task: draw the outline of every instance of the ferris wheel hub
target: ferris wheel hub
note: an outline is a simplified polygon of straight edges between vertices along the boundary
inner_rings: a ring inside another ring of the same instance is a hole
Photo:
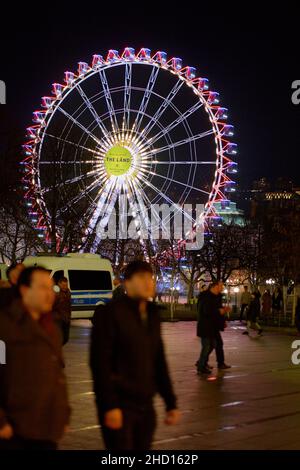
[[[104,159],[104,165],[107,172],[109,176],[120,176],[124,175],[128,173],[132,165],[132,156],[130,152],[126,147],[119,145],[115,145],[109,149],[106,153]]]

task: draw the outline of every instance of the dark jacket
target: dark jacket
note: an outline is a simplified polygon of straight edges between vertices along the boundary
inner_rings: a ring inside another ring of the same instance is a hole
[[[0,428],[7,423],[11,424],[16,435],[26,439],[45,440],[56,442],[62,437],[65,425],[69,422],[70,409],[68,403],[66,382],[63,370],[64,366],[60,347],[61,341],[59,333],[54,324],[54,331],[50,337],[37,321],[33,320],[25,310],[20,300],[16,300],[7,309],[0,311],[0,339],[6,343],[6,364],[0,365]]]
[[[283,298],[281,290],[275,294],[275,292],[273,293],[272,298],[272,308],[276,310],[280,310],[282,307]]]
[[[65,323],[70,323],[71,319],[71,294],[70,290],[64,291],[60,290],[56,295],[56,299],[53,307],[54,317],[55,320],[58,321]]]
[[[12,287],[6,287],[0,288],[0,309],[2,309],[8,307],[11,303],[14,300],[19,297],[19,295],[16,287],[14,286],[10,286]]]
[[[91,341],[90,361],[94,382],[94,390],[99,413],[115,408],[142,406],[152,403],[153,397],[157,391],[163,398],[168,410],[176,408],[176,400],[170,378],[161,337],[159,311],[155,304],[149,302],[147,306],[148,313],[146,323],[142,321],[138,308],[138,302],[125,295],[123,297],[99,308],[95,313]]]
[[[209,290],[202,293],[198,303],[198,311],[197,332],[197,336],[201,337],[210,338],[214,338],[217,336],[218,332],[224,329],[224,319],[219,310],[222,306],[222,299],[220,295],[215,295]]]
[[[252,321],[250,322],[255,322],[260,315],[260,298],[258,293],[255,293],[254,296],[251,301],[249,307],[247,314],[247,320]]]
[[[116,300],[124,296],[125,294],[125,290],[123,285],[121,284],[120,284],[113,290],[112,295],[112,299],[115,300]]]

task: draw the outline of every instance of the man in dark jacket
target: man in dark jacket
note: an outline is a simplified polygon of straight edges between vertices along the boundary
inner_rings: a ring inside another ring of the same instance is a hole
[[[54,319],[60,329],[62,333],[62,342],[64,346],[69,340],[70,327],[71,323],[71,293],[68,284],[68,279],[65,277],[61,277],[57,283],[59,290],[56,294],[55,302],[53,308],[54,315]]]
[[[53,282],[47,270],[37,267],[25,268],[19,277],[17,287],[21,297],[11,303],[9,307],[1,311],[0,320],[0,335],[6,346],[6,364],[0,364],[0,450],[29,449],[56,449],[57,443],[62,436],[69,421],[70,412],[67,395],[66,382],[63,370],[63,360],[61,352],[61,342],[59,333],[52,319],[51,311],[54,300]]]
[[[261,335],[263,331],[259,323],[258,324],[258,319],[260,315],[260,294],[259,292],[255,292],[251,295],[251,299],[249,307],[247,314],[247,330],[242,333],[248,336],[251,330],[256,330],[258,333],[258,335]]]
[[[198,311],[197,334],[201,339],[202,348],[199,359],[196,364],[199,373],[204,374],[210,374],[211,370],[208,364],[208,359],[211,352],[215,349],[217,357],[218,365],[218,369],[226,369],[230,367],[224,361],[223,341],[220,333],[224,328],[224,315],[230,310],[229,307],[222,307],[222,300],[221,293],[223,290],[223,283],[219,281],[215,281],[211,285],[209,289],[204,293],[202,295],[198,305]]]
[[[114,288],[112,294],[112,299],[115,300],[116,300],[122,297],[125,293],[124,287],[122,281],[119,276],[116,276],[113,282],[114,286]]]
[[[102,433],[106,448],[110,450],[149,450],[155,427],[155,412],[153,406],[153,398],[156,392],[160,393],[166,403],[166,424],[176,424],[179,418],[179,412],[176,407],[176,400],[168,371],[160,329],[160,321],[157,306],[148,300],[154,297],[155,284],[151,267],[147,262],[137,261],[129,264],[126,268],[124,276],[125,295],[103,307],[95,314],[92,334],[90,362],[94,381],[95,396]]]

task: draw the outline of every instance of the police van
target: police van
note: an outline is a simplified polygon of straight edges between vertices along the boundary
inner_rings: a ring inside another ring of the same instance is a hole
[[[97,305],[108,303],[112,296],[112,280],[113,274],[111,264],[109,260],[103,259],[99,255],[86,253],[82,254],[78,253],[70,253],[65,255],[41,254],[25,258],[24,263],[25,266],[42,266],[48,269],[56,284],[63,275],[68,279],[72,302],[72,318],[91,318]]]

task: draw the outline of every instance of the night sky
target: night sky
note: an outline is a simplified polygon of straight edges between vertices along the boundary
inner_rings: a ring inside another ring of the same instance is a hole
[[[225,13],[211,7],[207,0],[200,11],[191,5],[184,10],[158,7],[145,3],[120,9],[114,4],[111,9],[92,6],[87,2],[71,6],[67,12],[58,4],[54,3],[39,13],[33,5],[17,15],[7,13],[5,21],[7,28],[1,30],[1,58],[0,79],[5,80],[7,88],[7,105],[0,106],[0,136],[7,128],[22,132],[31,122],[31,112],[40,108],[40,96],[50,95],[52,82],[62,82],[65,70],[76,70],[78,60],[89,62],[94,53],[105,54],[109,48],[122,50],[126,45],[136,48],[147,47],[153,50],[165,50],[169,56],[181,56],[184,64],[196,67],[199,75],[209,78],[211,87],[220,93],[222,105],[229,109],[229,123],[234,125],[236,132],[235,139],[239,147],[239,184],[244,187],[263,175],[272,178],[279,176],[289,176],[300,186],[299,164],[300,122],[300,105],[296,106],[291,103],[291,82],[300,78],[297,27],[297,14],[291,10],[263,12],[251,3],[252,7]]]

